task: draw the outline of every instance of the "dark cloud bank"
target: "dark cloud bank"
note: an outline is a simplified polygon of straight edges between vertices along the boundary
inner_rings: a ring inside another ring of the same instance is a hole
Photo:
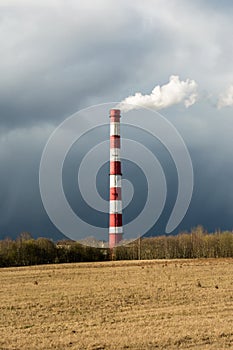
[[[200,223],[210,231],[217,229],[232,229],[233,178],[232,145],[233,120],[231,107],[217,110],[217,95],[232,82],[232,45],[224,34],[233,31],[228,9],[231,4],[225,1],[221,11],[215,10],[215,2],[205,7],[202,2],[182,2],[183,6],[174,10],[172,6],[156,0],[159,18],[147,4],[142,10],[140,3],[136,1],[133,7],[130,1],[116,3],[112,1],[102,1],[99,6],[88,1],[83,4],[72,2],[70,7],[60,0],[56,5],[41,3],[34,6],[25,1],[20,5],[1,5],[0,39],[2,51],[0,67],[0,191],[1,195],[0,210],[0,238],[15,237],[22,231],[30,231],[34,237],[44,236],[56,239],[63,237],[50,221],[43,207],[39,191],[39,164],[43,149],[50,134],[61,121],[79,109],[97,103],[109,101],[119,101],[138,91],[149,93],[155,85],[166,83],[170,74],[178,74],[182,79],[191,78],[197,81],[199,89],[199,101],[188,109],[180,105],[172,106],[162,111],[163,115],[174,124],[184,139],[190,152],[194,169],[194,189],[192,201],[185,218],[174,233],[180,230],[189,230]],[[73,150],[65,165],[64,186],[67,196],[74,210],[89,218],[94,224],[107,226],[108,214],[95,214],[82,203],[75,181],[76,164],[86,150],[84,146]],[[157,154],[166,174],[169,194],[163,214],[155,226],[149,231],[148,235],[163,233],[177,193],[177,177],[174,165],[156,140],[142,133],[141,140]],[[146,183],[143,175],[129,163],[125,162],[123,167],[137,187],[134,203],[142,203],[145,199]],[[99,191],[106,199],[108,188],[108,172],[105,164],[97,178]],[[133,204],[124,212],[126,222],[136,215],[140,207]],[[216,24],[217,20],[225,23],[224,28]],[[179,9],[180,22],[175,21]],[[184,26],[188,24],[187,31]]]

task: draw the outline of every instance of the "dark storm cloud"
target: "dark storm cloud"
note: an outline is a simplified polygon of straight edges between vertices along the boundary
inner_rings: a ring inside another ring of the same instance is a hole
[[[11,6],[2,9],[1,36],[1,45],[4,55],[1,60],[0,71],[1,75],[0,104],[2,112],[2,125],[8,125],[10,128],[24,124],[40,123],[49,119],[60,120],[81,107],[86,106],[99,97],[102,101],[107,99],[119,90],[120,86],[127,85],[127,80],[130,75],[136,75],[142,65],[146,52],[150,51],[150,41],[152,33],[148,33],[148,40],[142,40],[144,35],[142,18],[132,10],[128,13],[112,3],[102,2],[102,7],[96,4],[73,4],[73,7],[68,7],[62,2],[58,2],[58,6],[34,6],[29,3],[28,7],[19,5]],[[121,5],[126,9],[127,5]]]
[[[2,52],[0,70],[1,80],[0,93],[1,123],[12,127],[28,123],[32,124],[49,120],[60,120],[80,108],[96,103],[111,100],[119,100],[141,88],[150,90],[158,83],[168,79],[169,75],[180,73],[182,78],[190,77],[198,81],[209,79],[220,79],[217,68],[222,69],[227,65],[224,52],[233,46],[229,43],[226,27],[230,26],[226,13],[223,26],[219,26],[223,21],[223,17],[216,15],[216,22],[209,18],[207,27],[205,13],[199,8],[192,5],[178,6],[175,1],[170,7],[159,0],[142,6],[140,2],[122,2],[102,1],[98,4],[88,1],[84,3],[71,1],[68,7],[65,1],[34,3],[23,1],[20,5],[13,0],[13,5],[1,6],[1,33],[0,40]],[[156,12],[152,4],[157,6]],[[222,60],[226,62],[220,67]],[[212,69],[216,73],[211,76]],[[224,35],[224,42],[220,39]],[[220,72],[222,77],[224,72]]]
[[[208,230],[223,229],[232,229],[233,225],[232,217],[232,213],[233,194],[232,189],[233,165],[231,161],[231,156],[233,144],[231,135],[233,131],[232,116],[232,112],[229,108],[223,115],[214,107],[205,102],[195,106],[186,113],[186,118],[182,117],[183,111],[177,112],[175,116],[173,111],[164,111],[163,113],[167,118],[173,122],[183,137],[190,152],[193,164],[194,174],[194,186],[193,197],[187,214],[179,228],[188,230],[192,227],[196,226],[198,223],[204,225]],[[200,108],[202,112],[200,115]]]
[[[0,146],[0,155],[1,201],[0,205],[1,219],[1,237],[11,236],[16,237],[18,233],[26,230],[34,233],[40,235],[40,222],[42,218],[46,223],[46,216],[43,217],[43,208],[40,198],[38,182],[38,167],[42,149],[42,140],[45,141],[52,129],[38,128],[32,129],[21,129],[14,130],[1,137]],[[25,226],[25,220],[27,223]]]
[[[231,220],[233,199],[231,181],[233,170],[231,160],[233,122],[231,108],[216,109],[217,98],[233,81],[232,59],[233,55],[232,39],[229,33],[233,31],[231,1],[216,2],[190,1],[174,1],[169,3],[159,0],[147,2],[137,1],[51,1],[2,0],[0,4],[0,45],[1,49],[0,70],[0,182],[1,203],[0,232],[1,237],[8,235],[16,236],[20,231],[28,230],[37,235],[58,236],[58,231],[50,222],[43,208],[39,193],[38,175],[40,158],[47,139],[56,126],[69,115],[92,104],[110,101],[120,101],[126,97],[140,91],[144,94],[150,93],[155,85],[164,85],[172,74],[179,75],[181,80],[194,79],[199,85],[199,102],[186,111],[181,105],[161,111],[179,130],[189,148],[194,166],[195,183],[193,200],[181,227],[187,229],[198,224],[204,224],[208,229],[232,227]],[[176,188],[176,179],[170,181],[170,188]],[[172,207],[168,202],[166,216]],[[173,194],[171,202],[175,202]]]

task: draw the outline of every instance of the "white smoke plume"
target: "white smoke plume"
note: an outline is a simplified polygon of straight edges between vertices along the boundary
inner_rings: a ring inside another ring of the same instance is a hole
[[[233,106],[233,85],[230,85],[225,91],[224,93],[220,94],[217,105],[218,109],[222,109],[220,108],[228,106]]]
[[[140,107],[147,107],[153,109],[159,110],[170,106],[176,104],[183,102],[186,108],[190,107],[192,105],[196,102],[197,98],[197,84],[194,80],[186,79],[186,81],[180,81],[179,76],[171,75],[168,83],[162,86],[157,85],[152,91],[150,95],[143,95],[139,92],[135,93],[135,95],[126,98],[116,107],[125,112],[134,109],[140,109]]]

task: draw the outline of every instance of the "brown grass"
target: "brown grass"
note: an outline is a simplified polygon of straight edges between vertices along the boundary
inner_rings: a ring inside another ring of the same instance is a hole
[[[83,349],[97,350],[106,349],[219,349],[233,349],[233,259],[201,260],[143,261],[72,264],[0,269],[0,308],[0,350]]]

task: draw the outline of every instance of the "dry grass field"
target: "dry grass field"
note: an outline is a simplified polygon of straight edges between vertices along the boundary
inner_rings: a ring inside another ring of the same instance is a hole
[[[20,350],[77,349],[81,350],[122,349],[233,349],[233,259],[137,261],[55,265],[0,269],[0,308],[0,350]]]

